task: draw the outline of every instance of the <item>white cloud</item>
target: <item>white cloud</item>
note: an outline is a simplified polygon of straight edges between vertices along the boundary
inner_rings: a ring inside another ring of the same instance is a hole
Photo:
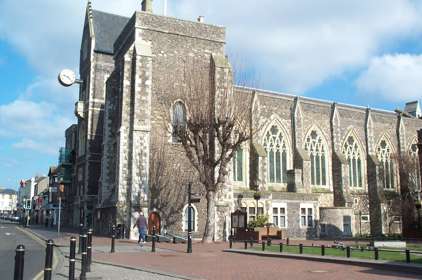
[[[417,1],[407,0],[359,1],[337,0],[305,1],[282,0],[278,1],[268,0],[205,0],[199,1],[189,0],[169,1],[168,15],[194,20],[199,15],[204,15],[206,22],[227,26],[228,51],[240,59],[242,64],[255,72],[265,87],[287,91],[301,92],[318,85],[326,79],[339,75],[347,70],[365,66],[373,56],[378,54],[380,48],[386,44],[410,36],[416,36],[422,30],[422,10]],[[28,0],[17,1],[5,0],[0,5],[0,34],[24,53],[41,74],[51,78],[64,66],[77,70],[79,49],[86,2],[66,0],[59,1],[51,0],[32,1]],[[141,0],[98,0],[93,2],[94,8],[124,15],[131,16],[136,9],[140,9]],[[162,13],[162,4],[164,0],[154,0],[154,6],[156,13]]]
[[[35,102],[23,99],[18,99],[8,104],[0,105],[0,135],[4,138],[9,138],[16,142],[13,147],[18,148],[35,150],[42,153],[53,154],[53,150],[57,154],[58,148],[64,143],[64,129],[72,123],[73,119],[65,116],[69,114],[62,114],[61,108],[52,103],[44,102]]]
[[[341,74],[347,70],[364,66],[377,51],[387,42],[409,36],[421,31],[420,7],[415,6],[415,2],[402,0],[372,1],[343,1],[337,0],[313,1],[273,1],[269,0],[253,1],[225,1],[221,0],[207,1],[197,1],[186,0],[177,2],[176,13],[191,19],[200,14],[206,14],[206,21],[227,26],[227,36],[229,51],[244,59],[250,68],[254,68],[266,86],[300,93],[319,84],[326,79]]]
[[[22,149],[26,149],[33,150],[52,155],[56,155],[58,151],[56,147],[52,146],[48,143],[34,141],[34,140],[26,138],[25,138],[18,142],[13,144],[14,149],[15,148]]]
[[[376,57],[372,59],[367,69],[361,74],[356,83],[358,90],[363,94],[383,99],[389,101],[407,101],[420,100],[422,93],[422,55],[398,54],[386,55],[380,57]]]
[[[357,1],[335,0],[322,0],[317,3],[312,0],[295,1],[249,0],[201,0],[168,0],[168,15],[193,20],[203,14],[207,23],[227,26],[227,50],[235,59],[234,64],[245,64],[246,71],[255,72],[261,87],[300,93],[320,84],[325,80],[348,70],[365,67],[380,51],[386,44],[421,34],[422,8],[412,0]],[[57,147],[63,140],[64,129],[75,119],[72,112],[78,88],[61,88],[56,81],[58,71],[63,68],[78,69],[80,44],[84,18],[86,1],[62,0],[20,0],[2,0],[0,4],[0,38],[18,50],[26,58],[38,75],[34,82],[11,103],[0,105],[0,135],[16,139],[14,147],[21,148],[41,149],[50,154],[50,147]],[[94,8],[131,17],[136,9],[140,10],[141,0],[94,0]],[[155,13],[162,13],[163,0],[154,0]],[[406,89],[407,96],[413,96],[411,89]]]

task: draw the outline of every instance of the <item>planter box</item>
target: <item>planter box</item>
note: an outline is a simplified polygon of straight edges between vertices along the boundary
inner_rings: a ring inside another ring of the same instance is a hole
[[[259,240],[270,238],[273,239],[281,239],[283,238],[283,234],[281,229],[273,227],[268,227],[270,228],[264,227],[257,227],[254,231],[259,233]]]

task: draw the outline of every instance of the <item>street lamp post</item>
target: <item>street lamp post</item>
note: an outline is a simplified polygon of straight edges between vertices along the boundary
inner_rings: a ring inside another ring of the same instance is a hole
[[[58,238],[60,235],[61,219],[61,195],[64,189],[64,185],[62,184],[59,185],[58,196],[59,201],[58,218]]]
[[[258,216],[258,203],[261,197],[260,193],[257,191],[256,191],[253,196],[256,201],[256,216],[255,220],[257,220]]]

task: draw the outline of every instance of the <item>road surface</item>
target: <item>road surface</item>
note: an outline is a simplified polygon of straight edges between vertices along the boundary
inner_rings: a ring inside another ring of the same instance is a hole
[[[27,235],[18,229],[19,226],[15,223],[8,222],[0,219],[0,279],[13,279],[14,269],[15,249],[19,244],[23,244],[25,247],[25,254],[24,279],[32,279],[43,269],[45,257],[45,248],[38,242],[32,239]]]

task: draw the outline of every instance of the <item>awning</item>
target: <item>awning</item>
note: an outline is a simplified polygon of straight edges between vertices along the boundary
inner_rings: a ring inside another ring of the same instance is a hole
[[[259,157],[266,157],[267,155],[265,148],[260,144],[258,143],[253,143],[253,148],[254,146],[255,151]]]

